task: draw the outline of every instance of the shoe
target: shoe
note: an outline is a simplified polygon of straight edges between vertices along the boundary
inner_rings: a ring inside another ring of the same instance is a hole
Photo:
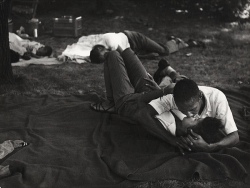
[[[109,107],[105,109],[102,103],[102,102],[98,103],[95,103],[91,104],[91,108],[96,111],[101,112],[115,113],[115,105],[113,102]]]
[[[25,60],[30,60],[31,58],[28,53],[24,53],[23,56],[20,57]]]
[[[162,80],[162,76],[160,74],[166,67],[170,66],[170,65],[168,61],[164,59],[161,59],[158,64],[158,68],[156,72],[154,73],[153,77],[156,83],[159,84],[160,84],[161,80]]]
[[[174,40],[176,43],[177,44],[181,43],[182,40],[179,38],[175,36],[169,36],[168,38],[167,36],[167,41],[169,41]]]
[[[27,146],[30,144],[21,140],[14,140],[12,141],[11,141],[13,145],[14,148],[18,148]]]
[[[167,41],[174,40],[175,40],[176,37],[172,35],[173,36],[168,36],[167,39]]]
[[[187,42],[188,46],[191,47],[201,47],[205,49],[206,47],[205,43],[201,41],[196,41],[192,39],[189,39]]]

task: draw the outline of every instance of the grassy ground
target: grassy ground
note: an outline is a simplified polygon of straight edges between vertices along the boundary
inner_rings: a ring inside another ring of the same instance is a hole
[[[181,73],[193,79],[200,85],[217,86],[224,88],[238,88],[243,85],[249,87],[250,77],[250,66],[249,62],[250,56],[250,43],[249,24],[243,30],[236,26],[234,28],[227,24],[219,21],[198,16],[190,18],[186,15],[171,14],[163,9],[160,9],[158,4],[153,4],[145,3],[141,4],[130,1],[121,0],[117,1],[112,1],[114,10],[114,14],[103,14],[99,15],[92,12],[93,6],[86,1],[83,1],[77,6],[70,5],[67,10],[44,11],[40,10],[37,16],[48,29],[51,29],[51,18],[63,15],[74,15],[83,17],[83,35],[111,32],[118,32],[125,29],[138,31],[155,40],[161,42],[165,42],[167,36],[174,35],[186,40],[191,39],[202,40],[206,42],[207,49],[195,48],[189,48],[180,51],[167,57],[173,67]],[[95,90],[103,94],[105,91],[103,79],[103,69],[102,65],[64,63],[63,65],[48,66],[13,67],[14,74],[23,78],[22,82],[12,85],[1,85],[0,91],[0,95],[7,95],[11,94],[26,95],[53,94],[65,95],[86,92],[84,91]],[[68,44],[76,42],[78,38],[57,38],[52,35],[44,35],[40,34],[37,41],[53,47],[55,57],[61,54]],[[158,58],[154,60],[142,60],[142,61],[149,73],[153,74],[157,68]],[[188,52],[193,54],[189,57],[185,56]]]
[[[140,3],[125,0],[111,1],[112,5],[113,14],[97,14],[93,11],[93,5],[85,0],[73,5],[67,6],[67,9],[60,9],[55,7],[54,11],[45,9],[39,11],[37,16],[42,22],[48,30],[51,29],[51,18],[63,15],[83,16],[83,35],[123,31],[124,29],[138,31],[155,40],[161,42],[165,42],[167,36],[174,35],[186,40],[191,39],[202,40],[206,42],[207,49],[195,48],[188,48],[166,57],[174,68],[179,72],[193,79],[200,85],[204,85],[225,88],[237,89],[243,86],[250,88],[250,28],[248,24],[243,28],[238,26],[234,27],[228,24],[219,21],[215,19],[208,19],[199,15],[190,17],[187,15],[180,15],[171,13],[157,3],[148,3],[148,1]],[[28,67],[13,67],[13,73],[22,80],[14,84],[0,84],[0,96],[11,95],[25,95],[32,96],[44,94],[54,94],[61,95],[82,94],[91,90],[95,90],[102,95],[105,95],[105,90],[103,78],[103,66],[99,65],[87,64],[64,63],[60,65],[45,66],[41,65],[32,65]],[[151,187],[183,187],[245,187],[240,183],[227,180],[215,182],[200,181],[182,182],[169,180],[157,182],[149,182],[141,185],[142,188]],[[77,38],[57,38],[50,35],[40,34],[37,40],[42,43],[53,47],[55,57],[61,54],[67,45],[77,42]],[[153,74],[157,68],[157,64],[160,58],[153,60],[141,60],[149,73]],[[187,53],[192,53],[191,57],[186,56]]]

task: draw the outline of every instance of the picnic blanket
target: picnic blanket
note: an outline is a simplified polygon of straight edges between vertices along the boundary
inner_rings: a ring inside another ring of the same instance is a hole
[[[44,57],[42,58],[31,58],[30,60],[26,60],[20,59],[20,61],[15,63],[11,63],[12,66],[20,66],[25,67],[31,65],[49,65],[60,64],[64,63],[60,61],[56,58]]]
[[[249,183],[250,163],[250,122],[243,119],[241,111],[243,106],[250,106],[250,95],[232,91],[224,91],[227,97],[238,127],[241,142],[232,148],[226,148],[214,153],[192,152],[181,157],[176,149],[153,136],[149,135],[142,127],[130,121],[115,114],[100,113],[90,109],[90,103],[103,100],[95,93],[88,93],[81,95],[68,96],[46,95],[37,97],[19,96],[8,96],[0,97],[0,144],[6,140],[22,140],[28,142],[28,146],[16,149],[10,154],[0,160],[0,165],[5,167],[9,165],[16,170],[9,175],[0,179],[0,187],[11,188],[43,187],[47,188],[90,187],[130,187],[144,181],[175,179],[185,181],[191,181],[194,177],[209,180],[222,180],[228,178]]]

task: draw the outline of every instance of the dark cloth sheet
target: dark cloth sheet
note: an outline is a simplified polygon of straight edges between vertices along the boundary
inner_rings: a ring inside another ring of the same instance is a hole
[[[0,160],[0,164],[4,166],[10,165],[19,169],[16,173],[0,179],[0,187],[30,188],[39,187],[49,188],[80,187],[129,187],[141,182],[158,180],[173,179],[187,181],[199,176],[201,179],[214,180],[229,178],[249,183],[250,163],[250,151],[249,122],[244,121],[240,112],[243,105],[250,106],[250,101],[247,95],[225,91],[227,96],[237,124],[242,141],[236,147],[227,148],[215,153],[190,153],[184,156],[180,156],[176,149],[153,136],[149,135],[143,128],[127,119],[122,118],[114,114],[98,113],[90,109],[90,103],[102,100],[97,94],[91,93],[79,96],[70,96],[66,97],[47,95],[33,98],[24,96],[16,96],[0,97],[0,141],[20,139],[31,144],[27,146],[16,150]]]

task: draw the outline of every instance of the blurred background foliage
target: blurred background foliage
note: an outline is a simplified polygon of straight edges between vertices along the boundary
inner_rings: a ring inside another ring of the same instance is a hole
[[[250,4],[250,0],[189,0],[128,0],[135,3],[139,2],[142,3],[142,2],[146,5],[150,4],[150,7],[158,9],[161,12],[165,12],[172,13],[178,11],[184,14],[188,14],[189,17],[202,16],[212,18],[217,18],[223,21],[249,20]],[[69,0],[71,1],[65,0],[44,0],[40,2],[38,11],[44,12],[45,11],[58,10],[62,10],[69,6],[73,4],[79,4],[80,7],[82,2],[83,3],[89,2],[89,11],[92,12],[104,13],[108,9],[115,9],[115,5],[118,0]]]

